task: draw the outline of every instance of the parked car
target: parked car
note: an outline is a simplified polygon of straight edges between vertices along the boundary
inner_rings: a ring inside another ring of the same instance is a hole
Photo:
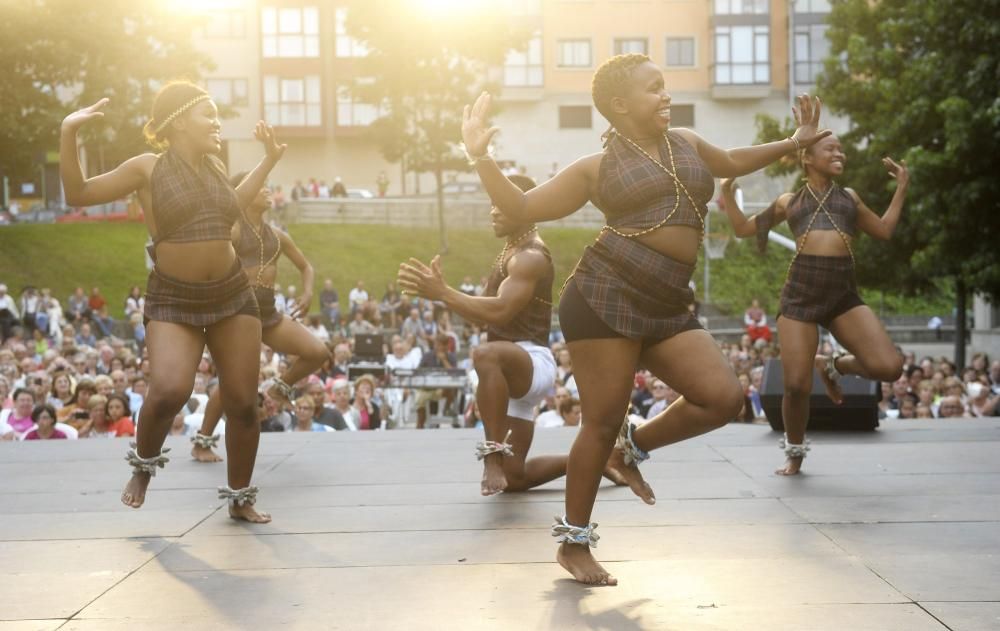
[[[357,188],[347,188],[347,194],[348,198],[361,199],[371,199],[375,198],[375,194],[371,191],[367,189]]]
[[[443,192],[445,196],[480,196],[485,195],[484,189],[479,181],[457,181],[446,183],[442,188]]]

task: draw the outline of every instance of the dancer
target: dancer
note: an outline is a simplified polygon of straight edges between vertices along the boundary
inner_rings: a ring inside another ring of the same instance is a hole
[[[569,348],[585,420],[569,454],[565,515],[552,528],[561,545],[556,558],[578,581],[590,584],[616,584],[617,580],[599,565],[589,550],[598,541],[590,519],[601,474],[609,463],[647,504],[656,500],[636,467],[653,449],[713,430],[737,415],[744,401],[739,383],[713,340],[686,308],[694,300],[688,286],[704,231],[703,216],[714,191],[714,177],[735,177],[758,169],[829,134],[815,130],[820,112],[819,101],[799,96],[803,123],[789,140],[723,151],[689,130],[670,130],[670,97],[665,88],[662,71],[643,54],[613,56],[595,72],[592,89],[595,106],[610,122],[605,151],[581,158],[537,188],[524,193],[506,179],[488,153],[490,139],[499,129],[486,125],[491,97],[483,93],[472,107],[466,106],[462,131],[466,148],[488,193],[503,213],[520,223],[553,220],[571,214],[590,200],[605,213],[608,224],[583,255],[560,297],[560,323]],[[665,411],[637,429],[621,420],[629,404],[635,370],[639,362],[682,395]]]
[[[259,439],[259,425],[256,420],[256,395],[261,329],[257,304],[231,242],[231,229],[243,208],[248,206],[287,147],[276,141],[272,128],[259,121],[253,134],[265,147],[266,155],[238,188],[234,191],[216,154],[221,150],[220,125],[217,108],[207,91],[189,82],[170,82],[157,93],[145,131],[149,144],[164,149],[161,154],[146,153],[129,159],[109,173],[86,179],[80,167],[76,136],[82,125],[102,117],[108,98],[68,115],[62,123],[60,150],[61,177],[68,205],[89,206],[115,201],[135,192],[141,204],[153,243],[150,251],[156,265],[149,275],[144,313],[146,321],[146,341],[151,367],[148,392],[140,413],[137,439],[127,457],[134,471],[122,494],[122,502],[134,509],[142,506],[151,477],[170,460],[162,447],[175,415],[191,396],[197,366],[206,343],[213,355],[220,378],[222,402],[230,422],[226,436],[229,486],[220,488],[220,497],[229,500],[229,516],[253,522],[268,522],[271,516],[254,510],[257,488],[250,485]]]
[[[263,343],[276,352],[297,357],[282,376],[274,379],[267,395],[283,406],[289,406],[292,398],[292,385],[321,367],[330,356],[328,348],[297,319],[307,314],[311,303],[314,278],[314,269],[287,233],[271,227],[263,218],[271,206],[271,193],[267,187],[262,187],[233,228],[233,243],[245,274],[255,294],[261,316]],[[223,460],[213,450],[220,437],[213,434],[223,413],[220,390],[216,389],[208,401],[200,431],[190,439],[193,444],[192,457],[199,462],[217,462]],[[278,261],[282,253],[299,269],[303,290],[302,295],[297,299],[290,315],[281,314],[275,310],[274,291]],[[245,178],[247,174],[239,174],[229,180],[237,187]]]
[[[480,492],[486,497],[506,491],[523,491],[563,476],[566,472],[567,456],[543,456],[526,460],[533,436],[535,408],[554,388],[556,376],[555,361],[547,345],[551,323],[551,298],[554,270],[550,253],[533,223],[514,222],[495,207],[490,211],[494,234],[506,242],[495,261],[483,297],[470,296],[445,284],[439,256],[428,266],[414,258],[400,265],[398,283],[404,291],[432,300],[441,301],[465,319],[486,325],[487,342],[474,348],[471,356],[478,378],[476,400],[484,425],[486,440],[477,444],[477,458],[485,462]],[[535,187],[534,181],[524,175],[512,175],[509,180],[525,193]]]
[[[874,312],[859,297],[854,274],[853,239],[859,229],[879,240],[890,239],[901,216],[909,178],[905,162],[897,163],[887,156],[881,161],[898,184],[888,209],[881,217],[873,212],[852,189],[839,187],[833,179],[843,174],[846,160],[839,138],[831,135],[801,152],[800,160],[805,173],[806,184],[796,192],[783,194],[763,212],[747,219],[736,204],[734,178],[722,181],[726,211],[738,237],[757,236],[760,248],[766,247],[769,228],[787,220],[798,244],[782,290],[777,325],[781,344],[784,396],[781,405],[786,434],[781,442],[787,460],[777,475],[797,475],[809,448],[805,441],[814,368],[818,371],[830,398],[839,405],[843,400],[838,377],[851,374],[885,382],[894,382],[902,373],[903,359]],[[817,355],[818,337],[817,323],[830,331],[851,354]]]

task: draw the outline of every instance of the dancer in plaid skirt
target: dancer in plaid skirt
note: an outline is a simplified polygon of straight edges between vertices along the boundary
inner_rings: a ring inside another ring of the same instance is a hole
[[[671,100],[664,83],[663,72],[644,55],[631,54],[612,57],[595,72],[592,92],[596,107],[612,124],[604,151],[581,158],[543,184],[525,193],[509,182],[489,154],[489,142],[498,129],[487,124],[491,97],[484,93],[464,113],[463,136],[467,152],[491,198],[506,216],[523,223],[554,220],[571,214],[590,201],[603,211],[608,222],[595,243],[588,247],[561,296],[558,317],[571,354],[585,421],[569,455],[565,513],[551,529],[561,544],[556,559],[579,581],[588,584],[616,584],[617,580],[599,565],[589,550],[598,541],[590,518],[603,470],[609,464],[646,503],[656,500],[636,467],[654,449],[710,431],[736,416],[743,403],[742,388],[712,338],[686,310],[693,297],[688,285],[703,235],[703,217],[714,191],[714,177],[732,177],[757,170],[802,146],[809,146],[830,133],[817,131],[820,104],[804,95],[798,100],[804,122],[789,140],[724,151],[687,129],[669,130]],[[660,415],[638,428],[622,422],[629,405],[635,370],[640,363],[683,395]]]
[[[258,123],[254,134],[265,146],[266,156],[236,190],[230,184],[217,154],[221,151],[220,123],[216,106],[202,87],[183,81],[165,84],[154,100],[151,119],[145,129],[148,142],[163,153],[147,153],[128,159],[111,172],[87,179],[80,168],[76,132],[86,123],[102,117],[108,98],[68,115],[62,123],[60,152],[62,180],[68,205],[89,206],[113,202],[136,192],[153,242],[151,253],[156,264],[148,280],[145,306],[146,342],[152,364],[148,392],[138,420],[137,441],[126,457],[134,471],[121,496],[122,503],[137,509],[143,504],[150,478],[169,461],[162,447],[175,415],[190,398],[197,366],[207,343],[219,373],[222,398],[230,423],[227,435],[229,485],[220,489],[220,498],[228,498],[231,517],[254,522],[268,522],[271,516],[254,510],[257,488],[250,485],[259,438],[256,398],[261,328],[257,304],[230,239],[232,226],[258,193],[267,176],[286,149],[263,122]]]
[[[763,212],[747,219],[736,204],[734,178],[722,181],[725,209],[739,237],[757,236],[759,248],[765,248],[770,227],[787,220],[798,244],[781,293],[778,329],[780,337],[784,392],[782,410],[786,434],[781,443],[787,462],[775,472],[780,475],[796,475],[809,448],[805,443],[813,370],[818,370],[831,401],[842,403],[839,376],[850,374],[887,382],[895,381],[902,372],[903,360],[877,317],[859,296],[855,281],[852,242],[859,229],[879,240],[889,240],[900,218],[908,184],[908,172],[904,161],[898,164],[888,157],[881,161],[898,184],[888,209],[881,217],[872,211],[853,190],[838,186],[833,180],[843,173],[846,160],[839,138],[830,136],[802,151],[800,157],[807,183],[796,192],[784,194]],[[819,339],[817,323],[830,331],[851,354],[825,356],[816,354]]]
[[[233,242],[241,262],[243,270],[255,294],[262,322],[262,342],[275,351],[295,358],[283,374],[274,379],[267,395],[284,405],[289,406],[293,395],[292,386],[321,367],[331,357],[328,348],[298,320],[308,312],[312,297],[315,270],[287,233],[272,227],[264,220],[264,216],[272,206],[270,189],[262,187],[233,229]],[[192,457],[199,462],[218,462],[223,459],[213,450],[220,436],[213,434],[223,413],[223,407],[220,389],[216,389],[208,400],[201,428],[192,439]],[[274,287],[279,259],[283,254],[299,269],[303,291],[290,314],[279,313],[275,308]],[[247,173],[240,173],[229,179],[232,185],[237,188],[246,177]]]

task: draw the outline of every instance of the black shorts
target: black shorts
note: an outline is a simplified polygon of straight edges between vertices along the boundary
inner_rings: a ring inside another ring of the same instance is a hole
[[[574,281],[570,280],[563,292],[559,304],[559,324],[566,342],[571,342],[590,339],[628,339],[626,336],[614,330],[597,315],[587,302]],[[680,328],[676,333],[703,328],[698,320],[692,315]],[[645,337],[641,339],[641,347],[643,351],[667,338]]]

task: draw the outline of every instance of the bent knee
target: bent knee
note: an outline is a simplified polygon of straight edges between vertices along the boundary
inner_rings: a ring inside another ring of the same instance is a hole
[[[734,387],[728,388],[717,397],[712,407],[716,411],[719,418],[719,426],[724,425],[739,415],[745,403],[745,396],[738,384]]]
[[[892,357],[877,361],[866,367],[869,373],[874,380],[889,382],[894,382],[902,375],[904,362],[902,356],[897,354]]]
[[[478,370],[491,365],[496,365],[499,361],[499,353],[488,344],[482,344],[473,348],[471,354],[474,367]]]
[[[326,345],[317,340],[316,344],[311,345],[303,355],[302,358],[314,365],[320,365],[333,357]]]
[[[791,379],[786,379],[783,384],[783,390],[784,396],[794,398],[808,398],[812,392],[812,382],[804,379],[793,378]]]

